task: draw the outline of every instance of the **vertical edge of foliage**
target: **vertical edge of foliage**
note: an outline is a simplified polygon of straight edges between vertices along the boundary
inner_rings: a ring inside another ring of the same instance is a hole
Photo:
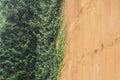
[[[63,11],[64,5],[63,7],[64,3],[64,0],[63,1],[61,5],[61,22],[60,20],[61,23],[60,24],[61,26],[58,32],[56,43],[56,47],[57,53],[59,57],[58,56],[59,62],[58,72],[57,75],[58,73],[57,78],[59,80],[61,75],[61,70],[63,66],[64,66],[62,62],[64,57],[65,44],[66,38],[66,27],[64,25],[63,20],[64,22],[63,18],[64,16]]]

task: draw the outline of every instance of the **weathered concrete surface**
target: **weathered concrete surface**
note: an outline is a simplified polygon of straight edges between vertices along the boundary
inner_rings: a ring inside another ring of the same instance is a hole
[[[64,21],[65,25],[67,28],[67,36],[65,53],[65,57],[63,61],[64,65],[64,67],[62,68],[60,80],[120,80],[120,0],[65,0],[64,9]]]

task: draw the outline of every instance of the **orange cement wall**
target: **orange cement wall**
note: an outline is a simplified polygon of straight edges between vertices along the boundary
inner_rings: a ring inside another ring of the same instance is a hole
[[[60,80],[120,80],[120,0],[65,0],[64,7],[64,23],[67,28],[67,33],[65,53],[65,57],[63,61],[64,65],[64,67],[62,68]]]

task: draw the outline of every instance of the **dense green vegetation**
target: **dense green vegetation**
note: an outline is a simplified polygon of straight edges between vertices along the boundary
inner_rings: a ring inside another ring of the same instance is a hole
[[[62,0],[1,0],[0,9],[1,9],[0,14],[0,18],[3,18],[0,22],[0,27],[2,27],[2,31],[0,33],[1,40],[0,43],[0,80],[57,80],[57,78],[59,74],[61,63],[63,55],[63,42],[59,43],[58,49],[56,49],[56,44],[57,36],[60,41],[62,41],[63,36],[59,35],[58,33],[60,29],[60,27],[62,23],[61,12]]]
[[[2,28],[4,23],[5,23],[5,19],[2,15],[3,9],[1,9],[3,7],[0,7],[0,24],[0,28]],[[0,6],[2,6],[1,0],[0,2]]]

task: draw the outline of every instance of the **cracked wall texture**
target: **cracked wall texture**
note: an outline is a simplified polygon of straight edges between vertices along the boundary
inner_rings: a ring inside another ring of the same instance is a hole
[[[64,7],[64,24],[67,28],[67,36],[66,41],[65,56],[63,61],[64,65],[62,69],[61,74],[60,80],[120,80],[120,0],[65,0]]]

